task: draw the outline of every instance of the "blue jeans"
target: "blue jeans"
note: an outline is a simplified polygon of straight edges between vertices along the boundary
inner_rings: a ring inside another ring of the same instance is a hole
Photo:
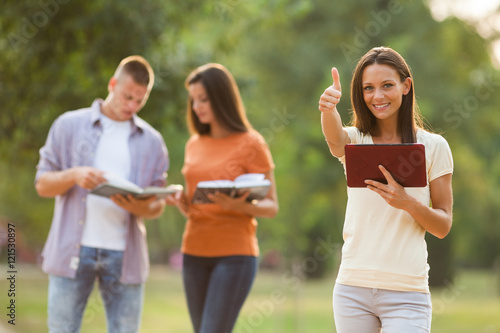
[[[143,284],[131,285],[125,285],[120,282],[123,252],[110,250],[92,248],[81,246],[80,260],[75,279],[67,278],[53,275],[49,275],[48,304],[48,325],[50,333],[79,333],[84,311],[87,306],[89,296],[93,289],[95,281],[99,282],[100,294],[105,307],[108,329],[108,333],[135,333],[139,331],[143,300]],[[93,299],[89,304],[85,321],[91,320],[101,306]]]
[[[247,256],[205,257],[200,257],[183,254],[183,278],[188,307],[195,333],[230,333],[237,319],[240,310],[250,290],[257,271],[257,257]]]

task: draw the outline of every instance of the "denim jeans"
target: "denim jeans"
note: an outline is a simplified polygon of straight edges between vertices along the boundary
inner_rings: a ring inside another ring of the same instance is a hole
[[[188,307],[195,333],[230,333],[237,319],[240,310],[250,290],[257,271],[257,258],[250,256],[203,257],[202,257],[183,254],[183,278]]]
[[[120,280],[122,264],[123,252],[110,250],[92,248],[81,246],[80,260],[75,279],[67,278],[53,275],[49,275],[48,304],[48,321],[49,333],[79,333],[83,315],[96,280],[98,281],[100,293],[105,309],[108,329],[108,333],[135,333],[139,331],[143,300],[143,284],[129,285],[122,284]],[[88,305],[84,322],[91,320],[102,307],[94,299]]]

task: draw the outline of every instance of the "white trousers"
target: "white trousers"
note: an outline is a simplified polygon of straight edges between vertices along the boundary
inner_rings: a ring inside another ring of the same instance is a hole
[[[432,314],[432,306],[430,294],[417,292],[396,291],[383,289],[377,289],[358,287],[339,284],[337,283],[334,288],[333,295],[333,306],[334,316],[337,333],[377,333],[381,332],[385,333],[430,333]]]

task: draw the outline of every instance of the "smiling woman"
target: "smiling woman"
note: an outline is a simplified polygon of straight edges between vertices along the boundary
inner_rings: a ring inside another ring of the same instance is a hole
[[[333,304],[336,327],[339,333],[356,331],[375,332],[382,328],[385,333],[400,332],[419,333],[430,332],[431,312],[426,244],[424,238],[426,231],[442,239],[450,232],[452,213],[452,197],[451,178],[453,163],[450,149],[443,137],[423,130],[420,114],[416,106],[413,81],[410,69],[401,55],[390,48],[380,47],[372,49],[363,56],[356,66],[351,84],[351,93],[353,110],[352,127],[343,127],[337,108],[341,95],[341,88],[338,70],[332,68],[333,84],[320,96],[319,105],[323,133],[332,154],[340,159],[345,168],[345,148],[347,144],[386,144],[419,143],[425,146],[427,186],[415,188],[405,188],[398,183],[383,165],[378,166],[388,184],[369,179],[365,180],[366,188],[348,188],[348,199],[344,227],[344,241],[341,264],[334,289]]]
[[[354,73],[351,85],[352,105],[354,110],[352,122],[353,126],[358,128],[363,133],[371,133],[375,142],[388,140],[383,143],[415,143],[416,139],[417,128],[423,127],[420,113],[416,105],[412,74],[410,68],[399,54],[388,48],[374,48],[359,61]],[[392,124],[376,117],[384,110],[393,110]],[[385,130],[383,134],[386,138],[380,138],[382,126]],[[340,154],[335,156],[343,156],[343,145]],[[378,104],[378,108],[374,108],[374,104]]]
[[[396,71],[392,67],[385,65],[374,64],[365,69],[362,76],[363,100],[368,108],[374,116],[381,127],[382,120],[387,121],[389,120],[397,124],[399,109],[402,103],[403,96],[407,96],[412,84],[411,77],[407,77],[402,80]],[[401,143],[397,135],[392,138],[396,143]],[[393,127],[397,128],[397,125]]]

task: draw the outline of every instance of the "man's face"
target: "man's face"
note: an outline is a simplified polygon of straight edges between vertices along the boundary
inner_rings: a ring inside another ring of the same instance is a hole
[[[109,106],[103,111],[105,115],[114,120],[119,121],[131,120],[132,116],[140,111],[146,102],[149,95],[149,91],[146,87],[135,82],[130,75],[122,74],[118,78],[112,77],[108,85],[109,95],[108,97],[109,101]]]

